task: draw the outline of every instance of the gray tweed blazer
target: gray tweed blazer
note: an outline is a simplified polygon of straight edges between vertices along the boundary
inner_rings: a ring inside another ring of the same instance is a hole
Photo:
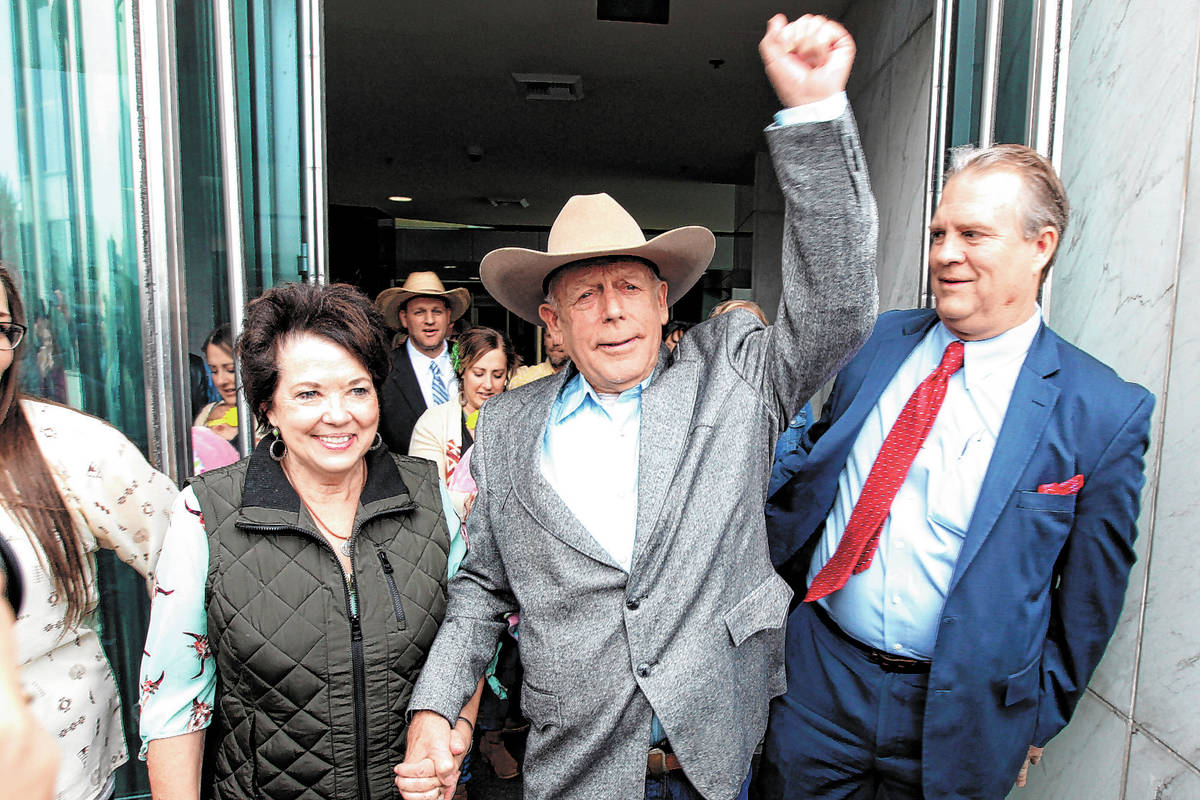
[[[871,331],[877,304],[874,265],[877,217],[855,126],[849,111],[833,122],[767,129],[768,141],[787,201],[782,297],[776,324],[765,328],[748,311],[728,314],[693,328],[671,356],[665,348],[642,399],[637,525],[632,570],[626,574],[572,514],[539,471],[539,454],[550,407],[573,369],[490,399],[481,415],[472,463],[480,493],[469,519],[470,552],[450,585],[448,611],[414,693],[409,710],[428,709],[454,720],[473,691],[505,626],[504,611],[520,609],[520,653],[526,674],[520,704],[531,725],[525,760],[525,797],[535,800],[608,800],[643,797],[652,710],[657,713],[690,781],[709,800],[734,798],[749,770],[751,756],[765,729],[769,700],[785,690],[784,627],[792,591],[771,567],[762,512],[774,440],[796,411],[851,355]],[[588,453],[578,453],[580,470],[589,469]]]

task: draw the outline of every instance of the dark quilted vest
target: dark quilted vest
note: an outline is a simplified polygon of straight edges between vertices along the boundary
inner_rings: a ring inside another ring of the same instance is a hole
[[[349,591],[340,565],[278,465],[261,445],[246,461],[201,475],[193,481],[209,540],[210,558],[206,591],[209,636],[218,675],[216,710],[208,735],[215,798],[397,798],[392,767],[403,759],[406,732],[405,711],[415,682],[445,612],[448,533],[440,498],[436,468],[428,461],[390,455],[385,448],[367,455],[368,473],[357,516],[353,564],[361,639],[356,649]],[[360,647],[364,683],[356,692],[354,653]]]

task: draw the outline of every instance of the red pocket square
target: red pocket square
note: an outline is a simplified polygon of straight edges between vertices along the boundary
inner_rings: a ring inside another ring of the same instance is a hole
[[[1051,483],[1039,485],[1036,492],[1040,493],[1062,495],[1077,494],[1084,484],[1084,476],[1080,473],[1061,483]]]

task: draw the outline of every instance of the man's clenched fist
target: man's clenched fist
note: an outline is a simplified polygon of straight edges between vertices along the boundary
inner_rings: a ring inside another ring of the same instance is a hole
[[[758,46],[767,75],[784,107],[793,107],[825,99],[844,90],[855,55],[855,44],[849,33],[838,23],[817,15],[806,15],[790,23],[783,14],[777,14],[768,23],[767,32]]]

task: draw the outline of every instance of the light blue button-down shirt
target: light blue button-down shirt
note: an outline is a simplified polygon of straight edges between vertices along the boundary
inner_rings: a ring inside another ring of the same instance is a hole
[[[945,599],[1019,371],[1041,322],[1040,308],[1026,322],[990,339],[965,343],[963,368],[951,377],[941,410],[894,500],[881,530],[878,549],[869,569],[850,578],[844,587],[819,601],[845,633],[880,650],[919,659],[931,659]],[[884,440],[916,386],[938,366],[946,347],[955,337],[939,322],[906,359],[866,418],[838,480],[838,493],[810,567],[809,582],[834,553]]]
[[[638,458],[640,435],[641,395],[650,378],[618,395],[600,395],[578,372],[565,385],[551,408],[542,444],[540,464],[543,475],[586,529],[627,573],[631,569],[638,505]]]

